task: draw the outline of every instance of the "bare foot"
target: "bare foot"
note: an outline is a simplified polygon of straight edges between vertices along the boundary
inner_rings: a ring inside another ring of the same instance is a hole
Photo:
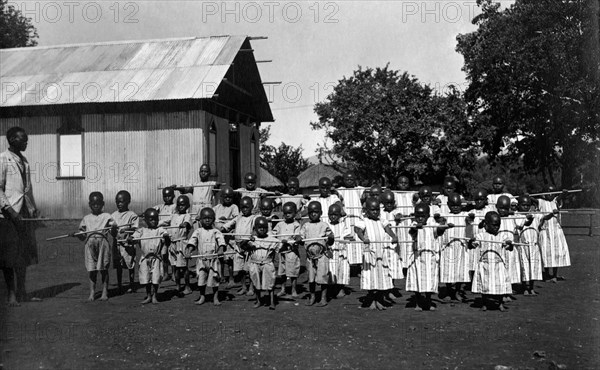
[[[531,290],[530,293],[531,296],[537,296],[538,294],[535,290]]]
[[[154,294],[152,297],[152,304],[158,304],[159,302]]]
[[[484,305],[479,309],[482,311],[487,311],[487,307],[488,306]]]
[[[415,306],[414,310],[419,312],[424,310],[419,306],[417,306],[419,305]]]
[[[328,302],[326,300],[322,300],[317,304],[315,305],[318,307],[324,307],[328,305]]]
[[[395,302],[397,298],[394,294],[390,292],[387,297],[390,301]]]
[[[215,298],[213,300],[213,305],[216,306],[221,306],[222,304],[219,299],[215,296]]]
[[[429,308],[430,311],[436,311],[437,308],[435,306],[431,305]]]
[[[315,297],[311,295],[310,299],[309,300],[305,305],[307,306],[311,306],[315,304]]]
[[[524,296],[529,296],[530,294],[531,293],[527,290],[526,289],[523,293]]]
[[[255,294],[254,290],[247,290],[249,291],[245,294],[248,296],[254,296]]]
[[[199,299],[194,302],[197,305],[201,305],[205,303],[205,296],[201,296]]]
[[[95,301],[95,295],[94,293],[90,293],[89,298],[88,296],[88,301]]]
[[[558,281],[556,277],[553,278],[548,281],[552,283],[557,283]]]
[[[340,298],[340,299],[345,297],[346,295],[344,290],[342,287],[336,297],[336,298]]]
[[[386,310],[386,308],[387,307],[383,306],[380,302],[374,301],[376,309],[382,311],[382,310]]]
[[[102,294],[102,296],[98,299],[101,301],[107,301],[108,299],[108,295],[106,294]]]
[[[260,307],[261,305],[261,303],[259,299],[257,299],[253,306],[254,309],[255,307],[255,309]]]
[[[152,300],[153,299],[149,296],[148,296],[140,303],[143,304],[147,304],[151,302]]]
[[[235,294],[240,295],[245,295],[249,292],[244,288],[241,289]]]
[[[555,278],[559,281],[564,281],[567,279],[563,276],[558,276]]]
[[[375,310],[378,309],[375,301],[374,300],[368,308],[371,310]]]
[[[297,292],[296,291],[292,291],[292,297],[294,298],[298,298],[299,296]]]
[[[227,289],[229,289],[233,287],[234,286],[234,282],[233,280],[229,280],[229,281],[226,286]]]
[[[285,289],[284,291],[283,289],[277,293],[277,297],[281,297],[286,295]]]
[[[275,306],[276,305],[272,304],[269,306],[269,310],[275,310]]]
[[[188,295],[192,293],[192,290],[190,289],[191,288],[186,286],[182,293],[185,295]]]
[[[499,305],[499,309],[501,312],[505,312],[506,311],[506,307],[502,304]]]

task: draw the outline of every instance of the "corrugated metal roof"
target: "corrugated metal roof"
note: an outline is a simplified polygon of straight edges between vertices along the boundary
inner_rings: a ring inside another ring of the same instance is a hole
[[[219,36],[213,37],[134,41],[6,49],[0,50],[0,81],[2,88],[0,92],[0,107],[85,103],[103,103],[212,98],[247,36]]]

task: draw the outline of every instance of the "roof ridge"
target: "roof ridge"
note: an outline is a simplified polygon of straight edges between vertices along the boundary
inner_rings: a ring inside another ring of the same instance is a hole
[[[12,48],[0,49],[0,52],[11,51],[21,51],[40,50],[56,48],[65,48],[74,47],[108,45],[127,44],[131,44],[155,42],[182,41],[189,40],[231,37],[249,37],[242,35],[218,35],[214,36],[198,36],[180,37],[157,39],[126,40],[121,40],[97,42],[77,43],[71,44],[49,45],[45,46],[25,47]]]

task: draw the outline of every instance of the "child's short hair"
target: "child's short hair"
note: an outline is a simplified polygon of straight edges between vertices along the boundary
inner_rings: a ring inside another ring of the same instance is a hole
[[[120,190],[117,194],[115,198],[119,197],[119,195],[120,195],[124,196],[127,203],[130,203],[131,201],[131,195],[128,191],[124,190]]]
[[[91,202],[94,198],[98,198],[100,201],[104,202],[104,197],[102,193],[98,191],[94,191],[89,194],[88,200]]]

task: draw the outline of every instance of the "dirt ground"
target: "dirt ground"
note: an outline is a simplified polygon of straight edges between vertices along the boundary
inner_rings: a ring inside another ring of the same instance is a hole
[[[568,280],[555,284],[539,282],[536,286],[539,297],[517,296],[507,312],[492,311],[484,312],[473,306],[477,297],[469,293],[467,303],[454,304],[438,302],[438,310],[434,312],[416,312],[405,306],[409,297],[404,291],[404,280],[400,281],[403,295],[394,306],[382,312],[359,309],[365,293],[359,290],[357,277],[352,277],[352,293],[344,299],[334,300],[325,308],[305,307],[304,300],[281,299],[275,312],[263,307],[254,310],[249,297],[238,297],[225,290],[221,292],[225,301],[221,307],[192,305],[198,293],[182,298],[172,297],[174,283],[170,281],[160,285],[161,304],[142,306],[143,288],[134,294],[116,295],[114,270],[110,274],[112,296],[108,302],[86,302],[88,285],[81,242],[73,239],[45,243],[45,238],[66,233],[76,228],[76,222],[54,223],[38,230],[40,263],[28,269],[28,291],[45,300],[23,304],[16,309],[0,305],[0,368],[12,369],[53,368],[59,369],[106,368],[174,368],[357,369],[493,369],[497,364],[522,369],[546,369],[563,364],[569,369],[591,369],[600,367],[600,283],[600,237],[568,237],[573,266],[560,271]],[[6,295],[4,282],[0,282],[0,294]],[[299,281],[304,284],[307,277],[303,274]]]

